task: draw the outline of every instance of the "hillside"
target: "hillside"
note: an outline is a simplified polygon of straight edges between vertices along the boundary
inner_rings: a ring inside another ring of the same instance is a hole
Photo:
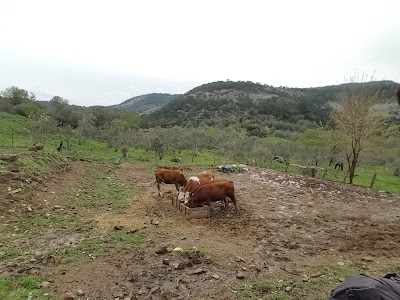
[[[166,104],[180,96],[179,94],[154,93],[150,94],[133,97],[117,105],[109,106],[112,108],[123,109],[121,110],[132,111],[142,113],[149,113],[153,112],[157,110]]]
[[[336,93],[344,88],[352,88],[357,84],[349,84],[311,88],[299,88],[277,87],[250,82],[219,81],[199,86],[170,102],[157,111],[143,117],[143,127],[152,127],[157,126],[168,127],[176,125],[196,127],[200,125],[221,126],[235,125],[246,129],[254,135],[264,136],[271,127],[290,131],[294,125],[307,127],[314,123],[326,123],[332,102],[336,101]],[[391,81],[368,82],[369,86],[376,85],[382,90],[384,101],[393,99],[396,83]]]

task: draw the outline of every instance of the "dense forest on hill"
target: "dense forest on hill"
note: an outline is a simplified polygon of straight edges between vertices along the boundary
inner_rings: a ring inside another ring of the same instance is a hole
[[[357,84],[350,84],[313,88],[298,88],[276,87],[250,82],[219,81],[199,86],[170,102],[154,113],[142,117],[142,127],[148,128],[157,126],[166,127],[176,126],[195,127],[206,125],[220,127],[234,126],[238,128],[247,130],[248,135],[263,137],[276,130],[286,132],[301,132],[309,128],[314,128],[318,124],[326,124],[333,104],[336,100],[337,93],[341,90],[357,86]],[[396,83],[389,81],[370,82],[368,86],[380,88],[382,92],[382,103],[393,98],[393,91],[396,87]]]

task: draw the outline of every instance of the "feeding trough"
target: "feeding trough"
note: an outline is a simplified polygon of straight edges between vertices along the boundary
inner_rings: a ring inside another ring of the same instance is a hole
[[[181,212],[181,214],[188,218],[198,218],[196,219],[210,217],[211,214],[209,206],[203,205],[205,206],[200,207],[190,208],[183,203],[180,202],[176,196],[172,196],[172,200],[171,204]]]

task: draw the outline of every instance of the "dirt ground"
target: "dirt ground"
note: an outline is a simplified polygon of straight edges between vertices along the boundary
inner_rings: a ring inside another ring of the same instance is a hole
[[[158,196],[151,167],[144,164],[123,163],[111,168],[107,165],[76,161],[70,163],[69,171],[61,173],[57,176],[42,179],[38,187],[22,195],[9,195],[0,201],[4,209],[0,220],[3,228],[12,228],[17,225],[11,216],[20,215],[30,210],[51,212],[59,201],[69,195],[79,193],[84,187],[86,177],[95,169],[109,168],[109,177],[139,192],[129,200],[128,208],[117,214],[110,210],[98,211],[94,216],[82,209],[70,208],[65,214],[73,214],[79,218],[95,218],[94,234],[110,231],[117,225],[134,231],[140,229],[146,233],[145,242],[136,248],[124,253],[116,252],[94,258],[89,256],[82,259],[68,260],[68,254],[50,257],[53,263],[36,258],[46,249],[61,247],[74,247],[83,235],[79,231],[66,234],[51,228],[34,238],[17,231],[7,235],[0,245],[0,252],[11,247],[25,249],[25,259],[3,259],[0,263],[0,276],[36,273],[49,280],[48,288],[63,300],[69,291],[78,299],[234,299],[239,296],[234,286],[251,281],[260,281],[269,276],[282,279],[286,282],[315,276],[315,266],[352,264],[360,266],[360,271],[383,271],[400,272],[400,195],[343,184],[253,167],[247,172],[242,173],[216,174],[219,179],[234,180],[239,212],[235,212],[231,203],[226,213],[215,204],[213,217],[206,219],[186,219],[171,204],[171,197],[175,193],[173,185],[162,185],[163,197]],[[192,175],[198,170],[186,170],[185,174]]]

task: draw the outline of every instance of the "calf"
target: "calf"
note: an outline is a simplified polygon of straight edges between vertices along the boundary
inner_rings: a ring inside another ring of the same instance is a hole
[[[230,199],[235,207],[235,211],[237,211],[237,207],[235,195],[234,190],[234,185],[233,181],[219,180],[207,182],[198,186],[189,194],[189,198],[187,204],[188,207],[191,208],[197,207],[205,204],[211,207],[209,203],[223,200],[227,206],[227,200]]]
[[[215,179],[215,174],[211,171],[204,171],[200,173],[199,173],[194,176],[190,177],[186,186],[180,189],[178,193],[178,200],[183,201],[186,205],[189,194],[194,188],[202,183],[210,181]]]
[[[186,186],[187,182],[187,180],[183,173],[181,171],[175,170],[163,169],[159,169],[155,171],[155,176],[159,195],[162,196],[162,195],[160,188],[160,184],[162,183],[169,184],[174,184],[176,188],[177,192],[180,189],[178,188]]]

